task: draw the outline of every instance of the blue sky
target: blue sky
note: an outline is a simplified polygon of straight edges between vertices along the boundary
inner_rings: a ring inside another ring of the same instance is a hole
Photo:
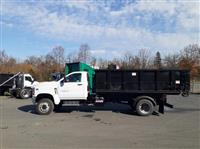
[[[149,0],[145,1],[127,0],[66,0],[57,1],[51,0],[46,1],[34,0],[29,1],[11,0],[1,0],[1,18],[0,22],[1,26],[1,49],[3,49],[10,55],[22,59],[32,55],[41,55],[46,54],[51,51],[52,48],[58,45],[64,47],[66,51],[66,55],[78,50],[81,44],[87,43],[90,46],[92,54],[98,57],[107,58],[118,58],[124,53],[129,52],[136,54],[138,50],[143,48],[148,49],[153,53],[159,51],[164,54],[176,52],[189,44],[197,43],[200,44],[200,29],[199,25],[200,17],[200,2],[197,0],[186,1],[182,0]]]

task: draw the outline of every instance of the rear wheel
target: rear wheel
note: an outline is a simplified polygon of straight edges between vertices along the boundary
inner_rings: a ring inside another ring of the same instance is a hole
[[[31,90],[29,89],[22,89],[20,92],[20,96],[22,99],[26,99],[31,97]]]
[[[152,114],[154,110],[154,105],[153,104],[150,100],[144,99],[142,99],[138,101],[136,105],[136,111],[138,115],[143,116],[147,116]]]
[[[40,114],[41,115],[47,115],[51,113],[54,109],[54,105],[52,101],[49,99],[45,98],[40,100],[39,101],[36,106],[36,113]]]

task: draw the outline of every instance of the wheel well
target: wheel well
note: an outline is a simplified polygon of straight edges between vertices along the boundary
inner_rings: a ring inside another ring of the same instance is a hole
[[[53,97],[53,96],[49,94],[39,94],[36,99],[36,103],[37,102],[41,99],[43,98],[47,98],[50,99],[54,104]]]
[[[21,89],[30,89],[31,90],[33,88],[29,87],[25,87]]]
[[[23,87],[25,88],[21,88],[24,89],[31,89],[31,87]]]
[[[151,101],[154,106],[156,106],[156,102],[155,99],[149,96],[140,96],[136,97],[134,100],[133,98],[133,102],[134,108],[136,106],[138,102],[142,99],[145,99]]]

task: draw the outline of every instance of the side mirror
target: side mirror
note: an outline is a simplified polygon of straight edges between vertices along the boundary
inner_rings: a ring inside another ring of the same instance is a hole
[[[65,80],[66,79],[64,79],[60,81],[60,85],[61,87],[64,86]]]

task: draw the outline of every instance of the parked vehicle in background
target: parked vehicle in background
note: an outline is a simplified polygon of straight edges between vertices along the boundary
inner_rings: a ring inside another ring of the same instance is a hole
[[[25,74],[18,72],[20,73],[14,74],[0,74],[0,95],[4,95],[5,92],[10,92],[13,96],[24,99],[30,98],[32,95],[32,88],[35,83],[33,77],[29,74]]]
[[[36,107],[36,113],[44,115],[50,114],[54,110],[58,110],[62,105],[69,106],[77,106],[82,104],[95,105],[102,105],[106,102],[114,102],[126,104],[130,105],[134,111],[136,111],[138,115],[145,116],[150,115],[154,112],[164,113],[164,106],[172,107],[174,106],[167,103],[167,95],[177,95],[182,94],[182,96],[188,96],[190,87],[190,72],[187,70],[119,70],[114,70],[110,69],[100,70],[95,70],[91,67],[86,64],[82,63],[68,63],[65,68],[66,76],[58,81],[50,82],[43,82],[36,85],[33,89],[33,96],[32,100]]]

